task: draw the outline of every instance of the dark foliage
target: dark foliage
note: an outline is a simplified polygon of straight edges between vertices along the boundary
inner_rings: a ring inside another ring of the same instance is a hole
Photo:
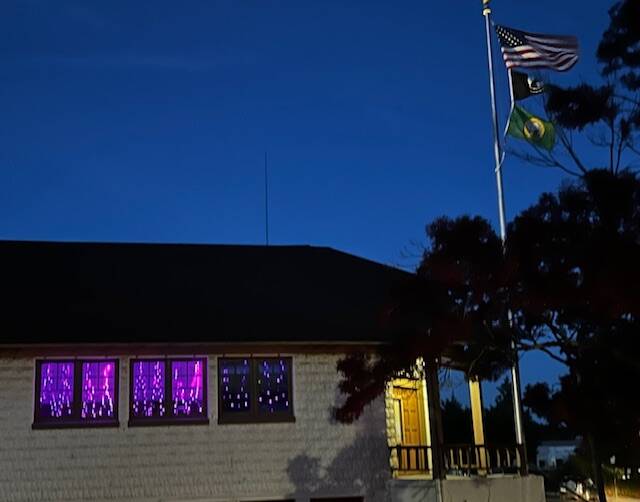
[[[493,445],[509,445],[515,443],[514,412],[512,402],[511,385],[509,379],[504,378],[497,389],[498,393],[494,402],[490,405],[484,407],[484,427],[485,443]],[[442,400],[442,414],[445,443],[454,444],[468,444],[473,442],[472,416],[470,408],[463,406],[453,393],[449,398]],[[532,410],[525,408],[523,416],[527,446],[533,458],[540,442],[544,440],[574,439],[573,433],[563,423],[544,423],[533,417]]]
[[[565,186],[556,194],[544,194],[536,205],[523,212],[510,226],[507,253],[513,263],[517,263],[517,270],[510,279],[511,303],[522,343],[537,345],[544,350],[560,349],[554,356],[571,366],[590,349],[610,340],[632,342],[625,333],[636,327],[640,313],[640,265],[637,258],[640,254],[640,181],[629,172],[616,176],[607,171],[591,171],[581,181]]]
[[[618,107],[612,98],[614,90],[611,86],[594,87],[585,84],[574,87],[563,88],[548,84],[546,106],[556,123],[569,129],[581,130],[588,126],[604,120],[612,121],[618,113]]]
[[[570,174],[582,176],[592,168],[606,166],[611,172],[616,173],[631,168],[639,155],[638,135],[640,131],[640,100],[637,92],[640,88],[640,5],[639,0],[624,0],[616,3],[609,11],[610,23],[602,38],[597,51],[597,58],[601,66],[602,84],[584,83],[571,87],[560,87],[550,83],[546,86],[545,107],[556,127],[559,144],[554,153],[532,148],[532,153],[511,151],[517,155],[534,164],[550,167],[557,167]],[[594,145],[605,148],[603,157],[594,165],[583,161],[571,136],[572,131],[583,133]],[[565,150],[563,157],[561,148]]]
[[[443,430],[444,442],[448,444],[468,444],[473,442],[473,434],[471,410],[467,407],[464,407],[453,395],[449,398],[444,400],[441,405],[442,410]]]
[[[640,465],[640,438],[637,433],[640,429],[638,405],[634,403],[635,399],[629,394],[629,387],[623,383],[630,377],[637,378],[637,373],[630,374],[625,371],[617,371],[614,367],[612,372],[594,374],[590,373],[586,378],[579,381],[575,371],[561,378],[561,384],[558,390],[553,391],[545,384],[537,384],[526,389],[524,403],[540,417],[544,417],[553,429],[570,431],[575,435],[593,434],[598,441],[599,456],[605,460],[614,455],[618,464],[636,470]],[[589,396],[588,392],[597,394]]]
[[[395,344],[369,359],[355,355],[339,363],[344,377],[341,387],[348,400],[338,413],[340,419],[355,420],[365,405],[383,392],[386,381],[403,370],[411,370],[418,356],[430,362],[435,357],[470,374],[493,380],[512,364],[509,343],[513,340],[520,351],[539,350],[565,365],[567,372],[555,394],[542,384],[528,389],[526,404],[549,422],[550,430],[585,436],[596,458],[608,458],[612,455],[633,461],[633,452],[639,452],[640,401],[632,397],[632,388],[640,377],[640,180],[628,171],[615,174],[608,170],[592,170],[579,180],[563,185],[557,193],[544,193],[536,204],[519,215],[510,225],[505,250],[489,224],[480,218],[437,219],[427,230],[431,245],[425,253],[412,287],[397,295],[397,301],[386,318],[394,334]],[[487,438],[502,439],[502,430],[492,429],[491,422],[504,423],[511,420],[503,396],[500,410],[487,417]],[[528,428],[534,442],[540,437],[533,426]],[[505,313],[512,311],[512,326]]]
[[[510,228],[507,252],[519,264],[510,287],[510,299],[520,348],[541,350],[566,365],[568,373],[561,380],[560,390],[552,394],[543,384],[528,389],[525,402],[553,425],[562,425],[589,439],[595,458],[608,458],[615,453],[620,458],[630,458],[630,452],[639,450],[640,403],[631,397],[629,385],[640,378],[640,196],[640,181],[632,174],[624,172],[617,176],[606,170],[589,172],[581,181],[565,186],[556,194],[544,194],[537,204],[517,217]]]
[[[510,382],[506,377],[497,389],[498,393],[492,406],[485,408],[484,415],[484,423],[485,441],[489,444],[515,444],[515,434],[514,413]],[[535,452],[535,448],[538,444],[532,445],[530,435],[526,434],[528,445],[531,452]],[[526,412],[525,421],[525,425],[532,425],[527,422],[532,421],[530,414]]]
[[[347,398],[342,404],[334,410],[335,419],[344,423],[350,423],[359,418],[367,405],[384,392],[385,386],[391,375],[395,375],[411,369],[415,363],[415,358],[411,355],[414,351],[410,349],[403,351],[401,346],[397,345],[376,355],[357,353],[349,355],[337,363],[337,370],[346,377],[340,380],[339,387],[340,392]]]
[[[568,371],[555,394],[540,386],[528,390],[527,402],[554,425],[587,436],[602,501],[604,497],[600,459],[615,452],[621,457],[639,449],[640,401],[631,397],[633,387],[640,377],[640,182],[627,165],[625,153],[640,155],[637,138],[640,127],[640,103],[635,92],[640,81],[640,1],[623,0],[610,9],[610,24],[597,51],[605,83],[599,86],[586,84],[562,89],[551,85],[546,107],[559,127],[558,136],[578,170],[578,178],[554,194],[543,194],[535,205],[519,215],[510,226],[505,249],[488,222],[480,217],[440,218],[426,228],[430,243],[412,285],[399,292],[385,320],[395,344],[370,358],[351,356],[338,365],[344,377],[340,387],[348,396],[337,417],[346,421],[357,418],[366,404],[383,392],[385,381],[402,371],[412,370],[418,358],[452,365],[476,377],[495,379],[512,363],[511,341],[522,351],[539,350],[565,365]],[[599,127],[596,144],[607,147],[607,161],[596,164],[607,168],[593,170],[580,160],[569,135],[563,129],[580,131]],[[558,167],[575,175],[554,154],[536,150],[536,156],[522,156],[541,165]]]
[[[448,360],[467,373],[487,378],[497,378],[513,362],[509,347],[510,335],[503,322],[495,319],[506,319],[506,310],[497,275],[502,273],[503,254],[500,241],[488,222],[480,218],[463,217],[456,220],[440,218],[427,227],[427,232],[431,243],[412,282],[405,285],[394,294],[395,302],[387,311],[383,322],[395,342],[374,355],[353,354],[338,362],[338,370],[345,376],[338,387],[346,396],[346,401],[336,412],[336,419],[349,422],[358,418],[366,405],[383,392],[385,383],[390,377],[403,371],[411,373],[418,358],[429,361],[439,358]]]
[[[632,70],[640,68],[640,20],[640,3],[636,0],[618,1],[609,11],[610,19],[610,25],[603,35],[597,51],[598,60],[603,64],[603,74],[608,75],[616,72],[627,71],[623,76],[623,81],[630,90],[638,90],[639,75]]]
[[[427,234],[432,245],[425,253],[417,272],[419,279],[434,286],[442,299],[440,305],[446,305],[447,316],[442,316],[442,310],[435,311],[437,322],[432,325],[439,339],[447,342],[438,344],[439,351],[436,355],[455,360],[458,367],[468,374],[491,379],[497,378],[513,361],[509,348],[510,336],[505,323],[507,314],[503,284],[506,272],[501,241],[487,221],[481,218],[462,217],[457,219],[440,218],[427,227]]]

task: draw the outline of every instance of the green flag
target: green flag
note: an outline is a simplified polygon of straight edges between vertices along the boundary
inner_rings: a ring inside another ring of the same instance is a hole
[[[507,133],[519,139],[522,139],[538,147],[549,150],[553,149],[555,142],[555,130],[553,124],[533,115],[516,104],[510,117]]]

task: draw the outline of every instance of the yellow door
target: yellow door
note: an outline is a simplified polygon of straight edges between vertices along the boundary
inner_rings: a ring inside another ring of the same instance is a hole
[[[400,400],[400,407],[402,415],[402,444],[407,445],[421,445],[420,422],[418,392],[416,389],[411,389],[399,388],[397,394]]]
[[[421,395],[416,384],[409,387],[393,387],[393,396],[395,401],[396,419],[396,431],[401,436],[397,438],[399,445],[408,448],[402,448],[399,460],[401,471],[420,471],[426,469],[425,460],[425,450],[416,447],[425,445],[424,438]]]

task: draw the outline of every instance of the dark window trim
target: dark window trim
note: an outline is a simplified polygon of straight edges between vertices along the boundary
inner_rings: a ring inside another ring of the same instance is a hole
[[[71,421],[56,423],[52,422],[34,422],[31,427],[33,430],[48,429],[48,430],[55,429],[66,429],[89,428],[119,428],[119,421],[105,421],[107,420],[92,422],[86,422],[73,420]]]
[[[237,357],[219,357],[217,370],[218,424],[242,424],[265,423],[290,423],[295,422],[294,403],[293,395],[294,391],[293,372],[293,358],[290,356],[283,357],[271,355],[267,356]],[[288,361],[288,372],[290,411],[273,413],[268,414],[263,412],[258,412],[257,401],[257,362],[260,360],[272,360],[275,359],[283,359]],[[249,412],[223,412],[222,395],[220,391],[221,383],[221,362],[230,361],[242,361],[245,360],[250,360],[250,391],[251,399]]]
[[[32,429],[59,429],[72,428],[119,427],[119,358],[89,358],[65,359],[47,358],[35,360],[35,385]],[[39,418],[39,401],[41,389],[42,363],[69,363],[73,365],[73,401],[71,418],[56,421]],[[105,362],[114,362],[114,418],[84,420],[80,417],[82,405],[82,363],[103,363]]]
[[[363,502],[365,497],[361,496],[347,496],[341,497],[315,497],[309,498],[310,502]]]
[[[182,425],[205,425],[209,424],[208,392],[208,358],[205,356],[199,356],[189,357],[182,356],[178,357],[159,357],[131,358],[129,361],[129,410],[128,427],[157,426]],[[146,361],[163,361],[165,366],[165,379],[164,386],[165,404],[168,414],[164,417],[133,417],[133,394],[134,380],[133,367],[136,362],[144,362]],[[203,378],[203,398],[205,415],[201,417],[177,417],[173,415],[172,398],[172,391],[171,387],[172,383],[171,362],[192,361],[194,360],[202,360],[204,373]]]

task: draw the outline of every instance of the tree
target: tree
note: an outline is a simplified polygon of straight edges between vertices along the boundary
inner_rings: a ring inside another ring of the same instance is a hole
[[[497,395],[493,404],[485,409],[484,415],[485,429],[485,435],[487,442],[497,444],[512,444],[515,440],[515,431],[511,385],[509,379],[504,378],[497,389]],[[571,439],[575,438],[575,433],[567,428],[564,424],[547,421],[543,423],[535,418],[532,413],[536,413],[540,418],[548,418],[538,413],[538,409],[529,406],[529,402],[525,402],[523,417],[524,430],[528,449],[531,453],[531,458],[533,462],[538,446],[542,440],[559,439]]]
[[[438,219],[426,229],[431,241],[412,284],[398,295],[386,319],[394,343],[375,356],[354,355],[338,363],[344,376],[340,388],[348,397],[337,416],[346,421],[355,419],[366,404],[383,391],[385,382],[401,369],[411,368],[419,357],[429,361],[439,356],[453,362],[470,376],[494,379],[513,363],[510,342],[514,341],[519,351],[540,350],[567,368],[561,388],[565,426],[589,439],[597,482],[602,487],[600,459],[639,447],[640,401],[631,398],[629,384],[640,380],[640,179],[628,172],[613,174],[607,170],[594,170],[572,183],[563,185],[556,194],[543,194],[535,205],[523,212],[510,224],[505,252],[489,223],[479,218]]]
[[[468,444],[473,441],[472,419],[470,408],[464,407],[453,393],[448,399],[444,399],[441,404],[443,423],[443,434],[445,443],[450,444]]]
[[[604,500],[601,460],[614,453],[610,448],[625,449],[637,441],[640,428],[640,406],[630,398],[628,384],[640,377],[640,265],[637,258],[640,254],[640,183],[634,175],[624,172],[614,175],[609,171],[594,170],[586,174],[581,181],[562,188],[557,195],[544,194],[537,204],[516,218],[511,226],[507,247],[507,259],[518,265],[509,288],[520,349],[541,350],[567,367],[568,373],[561,381],[560,395],[564,401],[565,424],[584,435],[588,440],[593,458],[596,481]],[[608,410],[600,414],[595,410]]]
[[[585,83],[565,88],[550,84],[546,86],[544,108],[556,126],[557,135],[561,148],[554,151],[548,151],[533,147],[527,150],[513,149],[508,150],[531,163],[546,167],[558,168],[569,174],[583,176],[594,166],[607,169],[613,174],[638,167],[632,162],[640,153],[638,138],[640,131],[640,25],[640,3],[636,0],[623,0],[615,3],[609,11],[610,23],[599,44],[596,56],[601,68],[602,84],[594,85]],[[605,157],[596,164],[585,162],[579,152],[579,147],[574,140],[577,132],[579,136],[586,137],[593,145],[604,149]]]
[[[606,501],[600,459],[639,447],[640,402],[630,397],[628,385],[640,378],[640,183],[624,154],[638,154],[637,135],[640,128],[640,104],[637,97],[640,62],[640,3],[636,0],[624,0],[610,10],[611,22],[597,51],[606,83],[598,87],[585,84],[565,89],[551,86],[546,106],[559,128],[559,138],[574,168],[553,155],[536,150],[525,158],[543,165],[559,167],[578,176],[554,193],[543,194],[535,205],[520,214],[509,226],[505,248],[489,223],[481,217],[439,218],[426,227],[429,243],[413,281],[395,292],[395,303],[389,308],[385,321],[393,343],[374,355],[351,355],[337,364],[343,375],[339,388],[348,397],[335,415],[342,421],[354,421],[368,403],[384,391],[385,383],[400,371],[412,370],[419,357],[428,362],[437,359],[453,362],[470,376],[496,380],[513,362],[512,341],[520,351],[539,350],[566,366],[559,393],[549,397],[565,414],[562,424],[588,438],[601,501]],[[589,169],[575,151],[572,134],[581,131],[595,143],[608,147],[606,168]]]
[[[338,371],[345,375],[338,386],[347,399],[336,411],[337,420],[350,422],[358,418],[367,404],[384,392],[386,381],[403,371],[413,372],[417,359],[429,361],[445,356],[456,363],[464,372],[488,378],[498,378],[513,362],[509,347],[510,337],[504,322],[492,324],[492,319],[506,319],[506,303],[497,299],[504,296],[497,277],[504,261],[501,242],[488,222],[479,217],[463,217],[454,221],[442,217],[426,227],[430,244],[414,277],[391,294],[395,301],[387,310],[383,322],[393,343],[374,354],[354,353],[338,362]]]
[[[546,402],[551,407],[546,418],[558,420],[561,415],[565,425],[587,433],[600,500],[605,500],[600,459],[607,451],[634,448],[638,440],[638,407],[630,404],[626,391],[620,392],[621,383],[637,377],[637,369],[627,358],[637,356],[637,312],[631,302],[637,301],[637,268],[628,254],[637,252],[637,183],[632,174],[640,149],[638,143],[640,128],[640,1],[624,0],[615,3],[609,11],[610,23],[601,40],[597,50],[603,83],[599,85],[582,84],[566,88],[549,85],[544,106],[557,127],[559,140],[566,154],[563,160],[552,152],[517,153],[534,164],[558,168],[581,177],[584,190],[564,190],[561,200],[549,196],[514,224],[516,234],[511,240],[519,257],[527,283],[520,300],[529,302],[519,327],[554,335],[542,343],[535,339],[531,342],[552,357],[567,364],[570,373],[562,380],[559,392],[545,394],[541,387],[530,389],[529,401],[538,404]],[[578,154],[574,138],[577,132],[606,151],[605,172],[591,170]],[[603,414],[593,414],[594,400],[583,400],[585,393],[610,397],[599,402],[617,415],[619,420],[603,420]],[[615,430],[628,433],[627,437],[612,437]],[[526,233],[540,231],[534,239]],[[617,353],[608,346],[619,344]],[[563,218],[567,210],[573,219]],[[529,256],[522,257],[529,245]],[[619,175],[619,180],[606,174]]]

